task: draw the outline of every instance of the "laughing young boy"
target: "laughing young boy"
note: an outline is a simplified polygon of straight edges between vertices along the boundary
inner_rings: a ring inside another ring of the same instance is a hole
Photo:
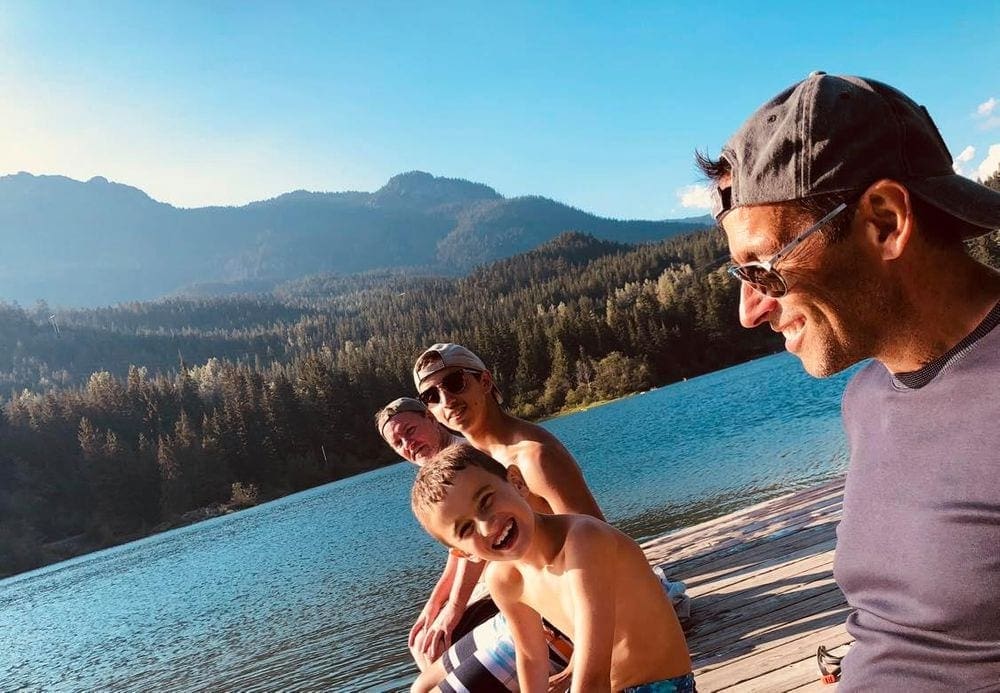
[[[549,666],[543,618],[572,639],[575,648],[571,663],[573,692],[624,691],[639,693],[686,693],[694,691],[691,663],[681,627],[659,581],[650,570],[644,554],[633,540],[600,520],[582,515],[544,515],[533,510],[526,500],[527,489],[517,466],[506,467],[466,444],[452,445],[420,469],[410,497],[415,515],[431,536],[474,559],[489,561],[486,573],[490,592],[510,626],[516,648],[518,676],[522,692],[547,691]]]

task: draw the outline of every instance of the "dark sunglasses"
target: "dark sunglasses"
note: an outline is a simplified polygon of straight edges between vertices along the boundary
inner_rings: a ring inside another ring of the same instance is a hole
[[[784,259],[798,246],[811,235],[820,229],[847,208],[847,203],[841,203],[832,211],[797,236],[790,242],[782,248],[766,262],[755,262],[729,267],[727,271],[733,277],[750,285],[754,290],[768,297],[777,298],[784,296],[788,290],[787,282],[775,268],[778,262]]]
[[[439,403],[442,397],[438,389],[443,389],[449,393],[455,395],[462,393],[466,387],[466,374],[478,375],[479,372],[464,369],[455,371],[441,379],[438,385],[432,386],[418,395],[419,400],[428,406]]]

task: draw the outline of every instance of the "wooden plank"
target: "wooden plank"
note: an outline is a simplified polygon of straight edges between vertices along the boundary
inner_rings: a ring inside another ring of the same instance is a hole
[[[668,576],[677,575],[679,579],[696,584],[700,581],[700,576],[711,570],[719,571],[725,568],[735,569],[746,566],[754,562],[761,562],[834,537],[836,524],[831,520],[826,520],[824,524],[807,527],[789,535],[781,535],[774,538],[736,547],[723,554],[713,552],[702,559],[697,557],[678,563],[671,562],[661,565]]]
[[[757,557],[762,554],[773,553],[798,545],[805,545],[818,542],[827,537],[834,536],[836,523],[834,519],[826,519],[784,531],[776,531],[767,537],[727,540],[726,544],[707,549],[703,554],[686,557],[671,556],[660,564],[671,569],[691,573],[705,565],[714,564],[716,568],[726,565],[734,565]],[[755,549],[756,553],[745,553]],[[821,534],[822,538],[814,538]]]
[[[692,642],[688,645],[692,648],[697,638],[705,637],[712,633],[734,625],[743,624],[752,624],[762,619],[771,622],[785,617],[780,612],[785,609],[789,609],[800,603],[824,596],[828,599],[842,598],[842,593],[831,578],[819,581],[806,588],[787,593],[762,594],[761,598],[737,610],[712,613],[710,618],[700,616],[692,632]],[[831,597],[830,593],[836,595]]]
[[[809,638],[798,639],[763,652],[759,656],[743,659],[707,672],[695,671],[699,691],[717,691],[735,687],[742,692],[787,690],[804,685],[818,678],[818,670],[815,663],[816,648],[821,644],[831,647],[845,645],[852,640],[841,624],[812,632]],[[789,665],[797,665],[793,670]]]
[[[688,635],[699,691],[835,691],[835,686],[821,686],[814,656],[818,645],[844,650],[850,639],[843,624],[850,609],[832,577],[835,530],[842,511],[843,477],[817,487],[781,496],[713,520],[648,540],[642,545],[651,563],[662,565],[668,576],[685,581],[692,600],[693,625]]]
[[[837,684],[822,684],[815,656],[791,663],[785,667],[748,682],[740,684],[729,690],[740,691],[760,691],[770,693],[774,691],[798,691],[814,693],[834,693],[837,689]],[[849,645],[844,644],[834,648],[829,648],[835,655],[842,656],[847,652]]]
[[[770,509],[764,508],[751,515],[739,513],[724,517],[726,523],[709,527],[701,525],[673,534],[666,535],[645,541],[642,545],[645,549],[653,551],[662,549],[677,552],[682,549],[692,554],[701,553],[709,546],[731,536],[748,537],[763,530],[769,533],[774,531],[778,516],[784,524],[792,525],[804,518],[819,517],[839,513],[841,506],[841,495],[833,495],[792,510]]]
[[[764,518],[735,516],[730,519],[730,525],[707,530],[697,535],[659,537],[643,542],[643,547],[652,552],[659,550],[671,551],[675,555],[701,555],[708,549],[729,538],[764,538],[781,529],[790,530],[821,518],[839,516],[842,506],[839,496],[826,501],[818,502],[792,512],[768,515]]]
[[[789,515],[796,511],[804,510],[817,503],[816,512],[829,505],[839,506],[842,497],[843,483],[842,479],[819,488],[804,492],[795,493],[769,500],[751,507],[700,524],[670,532],[642,543],[644,547],[656,544],[686,544],[693,540],[701,541],[717,533],[738,530],[758,519],[766,519],[770,522],[779,515]]]
[[[825,628],[842,625],[849,610],[844,604],[830,606],[827,610],[816,613],[807,613],[799,618],[797,613],[786,614],[786,623],[776,626],[772,623],[763,624],[760,628],[749,628],[735,634],[733,638],[719,643],[712,651],[710,657],[696,657],[694,661],[697,669],[701,671],[715,670],[722,666],[759,656],[764,652],[794,641],[801,641],[806,644],[812,642],[814,633]],[[810,650],[815,653],[815,646]]]
[[[785,554],[772,557],[762,561],[744,571],[723,570],[710,572],[700,576],[698,581],[688,585],[688,594],[695,598],[718,592],[724,592],[732,586],[746,582],[767,579],[771,580],[789,575],[794,575],[798,571],[832,569],[833,551],[835,540],[831,538],[816,544],[811,544]]]
[[[820,681],[817,667],[816,671],[817,675],[816,678],[800,686],[793,688],[786,688],[785,691],[794,691],[802,693],[834,693],[837,689],[837,684],[824,684]],[[843,645],[838,647],[827,649],[833,654],[840,657],[845,656],[850,646],[848,645]],[[789,676],[789,685],[794,685],[793,679]]]

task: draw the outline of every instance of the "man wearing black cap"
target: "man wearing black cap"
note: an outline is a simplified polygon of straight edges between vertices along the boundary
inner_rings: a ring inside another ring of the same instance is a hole
[[[843,414],[851,455],[833,574],[853,609],[846,627],[855,640],[844,663],[840,691],[997,690],[1000,672],[1000,364],[1000,274],[967,256],[962,240],[1000,228],[1000,194],[954,173],[947,147],[926,110],[894,88],[872,80],[815,73],[763,105],[728,142],[717,161],[700,155],[698,162],[714,184],[715,217],[726,233],[734,265],[729,272],[741,282],[740,321],[748,329],[765,323],[784,335],[786,349],[798,356],[809,373],[823,378],[867,358],[875,359],[855,375],[843,398]]]

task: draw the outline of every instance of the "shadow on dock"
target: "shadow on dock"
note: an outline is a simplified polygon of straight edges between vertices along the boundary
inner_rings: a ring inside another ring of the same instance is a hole
[[[835,691],[835,686],[822,686],[814,655],[820,644],[841,655],[850,641],[844,626],[849,609],[832,576],[835,531],[842,509],[843,478],[815,488],[793,493],[646,542],[642,545],[652,564],[661,565],[669,578],[686,583],[692,608],[688,637],[699,691]]]

